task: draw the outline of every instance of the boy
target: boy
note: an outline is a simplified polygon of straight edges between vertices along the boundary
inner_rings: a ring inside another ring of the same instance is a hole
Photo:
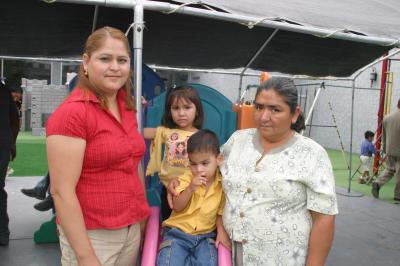
[[[222,220],[221,216],[224,208],[225,200],[221,182],[221,176],[218,167],[223,161],[223,157],[219,149],[219,144],[217,136],[212,131],[204,129],[196,132],[188,139],[187,146],[187,150],[190,163],[190,171],[179,177],[179,185],[176,189],[178,196],[173,198],[173,204],[174,208],[170,218],[163,222],[164,232],[163,241],[160,245],[157,260],[157,265],[217,265],[218,261],[216,246],[221,242],[230,249],[230,240],[222,225]],[[217,229],[217,234],[216,241],[214,241],[215,235],[215,229]]]
[[[369,177],[369,171],[371,163],[371,159],[373,155],[374,155],[376,151],[374,146],[372,143],[375,134],[374,133],[370,131],[366,131],[364,134],[365,139],[363,141],[361,145],[361,153],[360,158],[361,164],[360,169],[363,175],[359,177],[359,183],[364,185],[367,181]]]

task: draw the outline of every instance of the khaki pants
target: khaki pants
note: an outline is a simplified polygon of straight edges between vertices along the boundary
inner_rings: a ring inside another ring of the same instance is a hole
[[[138,223],[121,229],[113,230],[106,230],[102,229],[96,230],[87,230],[87,233],[97,257],[103,266],[135,266],[137,263],[138,254],[140,246],[140,224]],[[78,264],[75,254],[67,240],[62,228],[58,225],[60,243],[60,247],[62,255],[61,262],[62,266],[77,266]]]
[[[399,198],[400,198],[400,157],[392,156],[387,156],[386,164],[386,168],[382,174],[378,179],[376,182],[381,187],[389,181],[390,181],[392,177],[396,174],[396,180],[397,180],[394,193],[394,197]]]

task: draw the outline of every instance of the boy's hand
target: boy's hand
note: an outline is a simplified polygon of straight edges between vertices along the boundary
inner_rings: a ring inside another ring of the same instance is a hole
[[[207,184],[207,178],[203,175],[205,174],[197,174],[192,180],[189,186],[193,193],[196,190],[198,186],[205,185]]]
[[[221,228],[217,228],[217,235],[215,243],[217,249],[218,249],[218,245],[221,244],[225,246],[230,252],[231,250],[231,242],[229,237],[224,228],[223,227]]]
[[[179,185],[180,183],[178,179],[174,179],[170,181],[167,188],[167,197],[168,203],[170,208],[173,209],[173,197],[175,197],[179,195],[176,191],[176,189]]]

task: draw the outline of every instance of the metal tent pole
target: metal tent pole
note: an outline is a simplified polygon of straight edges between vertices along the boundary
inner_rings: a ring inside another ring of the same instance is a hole
[[[0,81],[3,81],[4,79],[4,60],[2,57],[1,62],[1,74],[0,78],[1,80]]]
[[[350,141],[349,160],[349,164],[348,175],[349,173],[348,180],[348,187],[347,194],[339,193],[338,194],[351,197],[362,197],[363,195],[362,193],[351,191],[352,171],[352,164],[353,146],[353,142],[354,114],[354,108],[355,88],[355,77],[352,81],[352,88],[351,107],[351,115],[350,124],[351,122],[350,129]]]
[[[278,29],[275,29],[273,32],[262,45],[249,61],[240,74],[239,84],[238,103],[238,105],[241,97],[242,86],[243,78],[243,76],[244,74],[251,64],[252,64],[259,54],[263,51],[266,46],[272,39],[278,31]]]
[[[307,117],[305,120],[306,127],[313,113],[313,110],[319,97],[320,92],[324,87],[324,83],[321,83],[321,84],[318,89],[315,96],[312,104],[308,112]],[[303,130],[299,133],[302,135],[304,134],[304,130]],[[311,129],[310,130],[311,132]]]
[[[97,4],[95,7],[93,20],[92,25],[92,31],[93,33],[96,29],[97,21],[98,17],[98,13],[99,7]]]
[[[10,56],[0,55],[1,60],[2,59],[11,60],[33,61],[44,61],[49,62],[47,61],[54,62],[74,62],[79,63],[83,61],[79,58],[68,58],[44,57],[36,57],[18,56]]]
[[[309,126],[306,124],[305,124],[307,129],[308,126],[309,130],[308,133],[308,137],[312,138],[311,137],[313,124],[313,117],[314,113],[312,113],[310,119]],[[314,91],[313,95],[314,94],[313,96],[315,99],[316,95],[316,90],[314,87]]]
[[[133,71],[135,94],[135,101],[137,113],[137,118],[138,128],[141,133],[142,130],[142,107],[141,103],[142,87],[142,62],[143,40],[143,31],[144,27],[143,14],[143,6],[141,3],[137,3],[134,8],[134,15],[133,38],[134,60],[134,71]]]
[[[349,161],[349,170],[348,187],[348,191],[346,192],[350,193],[351,189],[351,185],[352,167],[352,162],[353,144],[353,134],[354,116],[354,105],[355,87],[355,81],[353,78],[352,84],[352,88],[351,107],[351,117],[350,122],[351,120],[350,135],[350,142]]]
[[[353,144],[353,135],[354,115],[354,109],[355,83],[356,76],[352,81],[352,90],[351,105],[351,109],[350,130],[350,145],[349,156],[348,183],[348,188],[347,192],[337,192],[337,194],[350,197],[362,197],[363,195],[362,193],[351,191],[352,171],[352,164]]]

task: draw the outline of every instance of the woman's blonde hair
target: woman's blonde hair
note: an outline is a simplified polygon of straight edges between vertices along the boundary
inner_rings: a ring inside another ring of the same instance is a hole
[[[124,33],[118,29],[111,27],[107,26],[96,30],[87,38],[84,48],[83,53],[85,53],[90,57],[94,52],[102,47],[107,39],[111,38],[119,40],[123,43],[130,57],[130,48],[128,40]],[[106,109],[108,107],[107,104],[106,98],[103,92],[94,86],[89,79],[84,70],[83,63],[82,63],[79,70],[78,77],[78,86],[84,90],[88,89],[94,93],[100,102],[101,107]],[[134,99],[132,96],[133,85],[130,77],[132,76],[132,70],[130,70],[128,79],[124,86],[126,92],[126,96],[125,100],[127,108],[130,110],[135,109]]]

